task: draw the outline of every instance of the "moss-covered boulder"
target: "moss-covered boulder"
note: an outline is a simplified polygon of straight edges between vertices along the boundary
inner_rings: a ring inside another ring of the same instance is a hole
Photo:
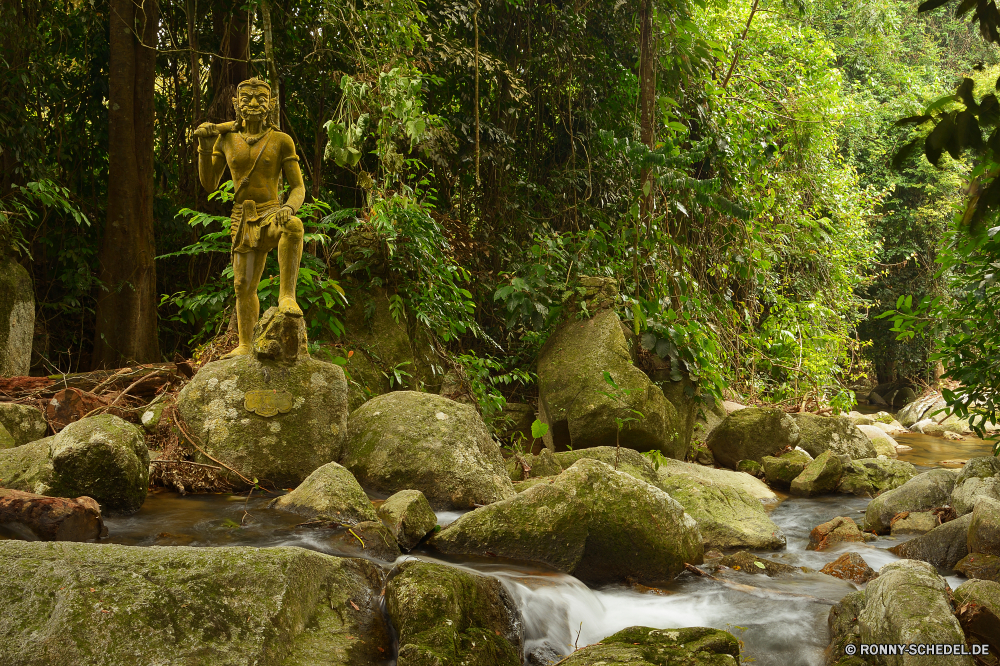
[[[523,481],[528,478],[535,478],[559,475],[562,471],[563,467],[548,448],[542,448],[538,455],[532,455],[516,454],[507,459],[506,464],[509,476],[513,482]]]
[[[984,580],[973,580],[962,584],[953,592],[958,617],[969,643],[991,646],[989,650],[995,663],[997,653],[1000,652],[1000,583]],[[984,660],[977,663],[990,663]]]
[[[893,644],[944,644],[953,645],[965,643],[963,631],[953,613],[945,580],[927,563],[910,560],[901,560],[884,565],[880,570],[878,578],[869,583],[865,591],[865,607],[858,617],[861,642],[866,643]],[[901,658],[894,663],[918,666],[929,666],[942,663],[940,656],[931,655]],[[972,657],[949,657],[949,663],[973,666]]]
[[[966,577],[972,579],[979,579],[988,580],[1000,583],[1000,556],[981,554],[976,553],[967,555],[958,562],[953,568]]]
[[[734,470],[739,461],[747,459],[762,462],[765,456],[777,456],[787,448],[796,446],[799,441],[799,428],[790,416],[778,409],[757,407],[749,407],[729,414],[710,434],[706,441],[718,464]]]
[[[700,563],[703,556],[702,538],[695,521],[680,505],[662,490],[593,459],[581,459],[549,483],[541,483],[511,498],[467,513],[431,538],[429,543],[444,553],[462,555],[495,556],[542,563],[594,584],[620,582],[630,579],[651,586],[666,583],[683,570],[685,563]]]
[[[144,664],[211,664],[215,666],[341,664],[347,666],[369,666],[383,662],[392,647],[380,607],[381,573],[376,566],[363,560],[337,558],[296,547],[268,548],[133,547],[113,545],[0,541],[0,663],[69,666]]]
[[[838,487],[838,492],[861,496],[874,497],[886,491],[891,490],[903,485],[917,474],[916,468],[909,462],[879,457],[868,459],[852,460],[844,463],[843,470]]]
[[[653,465],[647,457],[631,449],[611,447],[596,447],[587,449],[560,452],[553,455],[563,469],[567,469],[580,460],[585,458],[601,461],[636,478],[656,486],[661,487],[657,473]]]
[[[513,600],[499,580],[440,564],[411,560],[399,564],[386,587],[386,606],[398,635],[398,666],[521,666],[523,653],[522,620]]]
[[[738,463],[735,471],[748,474],[757,478],[761,478],[765,476],[762,464],[752,460],[743,460]]]
[[[865,518],[865,529],[880,534],[888,533],[893,518],[899,513],[910,511],[924,511],[948,505],[957,474],[953,470],[935,469],[915,476],[901,486],[883,493],[870,502],[867,508]]]
[[[402,552],[391,530],[379,520],[360,522],[348,528],[335,530],[327,541],[329,548],[339,555],[353,557],[361,557],[377,561],[381,563],[392,563],[402,556]]]
[[[0,424],[10,435],[13,441],[12,446],[19,446],[43,438],[48,431],[48,425],[44,415],[40,410],[32,406],[14,403],[0,403]],[[1,443],[0,448],[6,448]]]
[[[423,493],[418,490],[403,490],[394,494],[382,503],[377,510],[378,517],[394,536],[401,548],[408,551],[418,544],[422,539],[434,529],[437,524],[437,517]]]
[[[791,415],[798,426],[800,434],[799,446],[815,458],[828,451],[838,454],[847,455],[850,459],[875,458],[878,454],[870,439],[846,416],[820,416],[809,413],[797,413]]]
[[[976,477],[967,478],[964,482],[956,484],[951,496],[951,504],[958,515],[963,515],[972,511],[979,498],[986,497],[996,500],[1000,500],[1000,473],[996,476],[984,478]]]
[[[828,626],[831,639],[827,654],[831,656],[831,661],[839,655],[844,655],[844,648],[849,644],[858,644],[860,637],[858,618],[865,605],[865,590],[859,590],[848,594],[832,607],[828,616]],[[836,666],[846,666],[846,662],[836,661]],[[866,666],[868,662],[862,661],[860,666]]]
[[[681,504],[686,512],[697,522],[706,549],[724,549],[741,548],[755,550],[783,549],[787,543],[784,533],[769,517],[760,501],[740,489],[732,487],[707,485],[690,477],[675,475],[661,477],[659,485],[672,498]]]
[[[809,454],[801,450],[793,450],[778,456],[765,456],[762,461],[765,478],[769,484],[781,488],[787,488],[795,478],[799,476],[805,468],[813,459]]]
[[[909,535],[919,535],[926,534],[940,525],[940,521],[939,516],[932,512],[927,511],[923,512],[910,512],[903,514],[899,514],[892,523],[890,532],[892,536]]]
[[[376,512],[366,494],[351,473],[339,464],[331,462],[317,469],[291,492],[272,501],[269,506],[301,515],[310,518],[319,518],[331,521],[350,524],[377,519]]]
[[[871,442],[876,452],[876,456],[884,456],[888,458],[897,458],[896,441],[883,430],[873,425],[858,425],[857,427]]]
[[[792,494],[802,496],[811,496],[833,492],[838,486],[843,470],[843,464],[839,456],[831,450],[826,450],[805,466],[801,474],[792,481],[790,488]]]
[[[683,458],[687,445],[680,433],[681,425],[677,410],[665,397],[662,390],[641,370],[633,365],[629,348],[618,316],[613,309],[602,309],[589,319],[580,320],[572,318],[561,324],[552,334],[540,352],[538,363],[539,419],[550,426],[545,438],[546,445],[558,450],[620,445],[640,451],[658,450],[668,457]],[[605,381],[604,372],[609,373],[620,389],[615,389]],[[616,418],[626,421],[619,435]]]
[[[434,509],[459,509],[488,504],[511,497],[515,494],[498,446],[492,438],[484,422],[474,408],[436,395],[409,391],[397,391],[374,398],[352,413],[341,461],[366,489],[388,495],[406,489],[421,490]]]
[[[983,554],[1000,556],[1000,501],[987,497],[980,497],[977,501],[973,510],[967,537],[967,544],[969,552]]]
[[[178,409],[189,430],[209,455],[231,467],[248,479],[282,488],[297,486],[316,469],[338,458],[347,424],[348,408],[347,383],[342,369],[336,365],[310,358],[304,348],[305,334],[301,318],[269,318],[268,311],[255,328],[255,353],[206,364],[183,389],[178,397]],[[239,488],[247,483],[233,474],[228,479]],[[216,464],[206,458],[202,462]]]
[[[141,429],[115,416],[105,414],[82,419],[68,425],[56,435],[17,447],[0,451],[0,484],[9,488],[54,497],[69,497],[88,496],[98,501],[104,513],[131,513],[139,510],[146,497],[149,478],[149,455]]]
[[[662,461],[656,472],[661,482],[653,485],[662,485],[664,479],[677,475],[689,477],[696,480],[705,485],[736,488],[761,501],[770,504],[779,502],[778,497],[764,482],[748,474],[725,469],[720,469],[696,464],[673,460]]]
[[[722,630],[707,628],[655,629],[647,627],[630,627],[603,639],[598,643],[580,649],[561,662],[561,666],[611,666],[617,664],[627,664],[631,666],[736,666],[740,663],[740,642],[731,634]]]
[[[6,428],[0,423],[0,450],[5,449],[14,448],[16,445],[14,438]]]
[[[968,533],[973,514],[967,514],[959,518],[945,523],[924,534],[890,548],[891,552],[899,557],[926,562],[940,569],[951,570],[964,558],[969,554],[968,545]]]
[[[962,484],[969,479],[974,478],[989,478],[1000,474],[1000,458],[993,456],[980,456],[969,459],[960,471],[956,480],[956,487]]]
[[[34,293],[31,278],[27,270],[12,258],[0,256],[0,377],[26,376],[30,371],[32,343],[34,332],[35,308]]]

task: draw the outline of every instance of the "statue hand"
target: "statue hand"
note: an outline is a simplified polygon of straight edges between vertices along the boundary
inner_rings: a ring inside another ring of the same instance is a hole
[[[282,227],[290,220],[293,214],[292,208],[284,204],[275,214],[274,222],[277,226]]]
[[[200,125],[193,133],[193,137],[202,140],[217,137],[220,133],[217,126],[213,123],[205,122]]]

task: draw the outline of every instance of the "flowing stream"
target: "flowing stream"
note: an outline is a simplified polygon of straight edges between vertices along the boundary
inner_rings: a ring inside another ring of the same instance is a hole
[[[806,551],[810,529],[837,516],[850,516],[860,523],[869,500],[845,495],[812,498],[785,497],[770,514],[786,535],[787,549],[756,554],[808,570],[781,579],[729,570],[720,581],[684,573],[668,587],[656,589],[613,586],[593,590],[571,576],[537,567],[499,560],[443,559],[435,551],[421,547],[407,556],[441,562],[500,578],[523,612],[527,663],[546,664],[628,626],[674,627],[707,626],[728,630],[745,643],[744,657],[752,657],[756,664],[782,666],[821,666],[828,639],[827,618],[831,606],[856,587],[851,583],[818,573],[819,568],[849,550],[857,551],[874,570],[897,558],[886,550],[900,541],[885,537],[869,544],[849,543],[825,552]],[[112,543],[142,546],[298,546],[339,556],[366,556],[359,542],[331,538],[331,530],[300,527],[301,517],[265,507],[271,498],[212,495],[180,496],[162,491],[150,495],[137,515],[106,518]],[[897,441],[913,448],[899,455],[922,470],[938,466],[959,466],[966,458],[991,454],[990,444],[970,438],[960,442],[915,434],[897,436]],[[440,512],[441,525],[454,521],[461,512]],[[953,588],[960,581],[948,579]]]

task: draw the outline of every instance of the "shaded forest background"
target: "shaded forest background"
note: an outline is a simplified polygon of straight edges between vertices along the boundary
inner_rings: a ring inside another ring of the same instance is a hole
[[[948,275],[937,275],[937,249],[963,199],[971,165],[945,156],[936,168],[916,154],[893,171],[890,157],[919,130],[895,122],[921,111],[966,76],[986,91],[999,74],[996,48],[983,42],[968,24],[943,13],[917,14],[915,2],[581,0],[570,2],[187,0],[15,1],[0,5],[0,156],[3,249],[31,271],[38,303],[32,371],[45,374],[187,356],[225,330],[233,307],[225,188],[210,198],[199,188],[191,130],[201,122],[231,120],[234,84],[253,75],[270,81],[279,97],[281,127],[296,141],[309,193],[301,215],[309,233],[299,288],[314,348],[345,362],[344,313],[380,285],[395,315],[425,326],[442,354],[463,367],[481,396],[530,394],[534,360],[549,332],[579,292],[582,275],[617,278],[619,312],[646,346],[707,393],[736,392],[745,399],[848,406],[855,381],[933,381],[942,371],[930,357],[933,336],[899,341],[879,313],[896,307],[900,296],[948,295]],[[273,304],[274,285],[266,279],[260,288],[264,307]],[[406,368],[386,368],[390,382],[406,384]]]

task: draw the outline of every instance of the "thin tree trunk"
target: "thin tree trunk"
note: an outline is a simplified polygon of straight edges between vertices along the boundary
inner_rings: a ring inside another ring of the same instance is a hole
[[[146,0],[141,6],[132,0],[111,0],[109,82],[109,168],[107,218],[100,256],[99,276],[102,286],[97,302],[94,367],[118,367],[135,362],[160,361],[157,333],[157,291],[156,287],[153,204],[154,92],[157,30],[159,25],[158,4],[153,0]]]
[[[640,139],[648,148],[652,149],[654,140],[655,72],[655,56],[652,32],[652,0],[643,0],[640,9],[640,58],[639,73]],[[638,247],[640,227],[648,227],[652,208],[653,194],[649,168],[643,168],[640,175],[640,185],[643,189],[640,201],[640,216],[636,222],[634,244],[634,274],[636,293],[639,294],[638,273],[639,256]]]
[[[224,0],[216,0],[213,5],[213,28],[220,41],[220,57],[213,58],[210,74],[210,80],[213,92],[212,102],[206,110],[206,114],[211,122],[221,122],[236,119],[232,99],[235,95],[235,86],[249,78],[248,55],[249,36],[248,31],[248,18],[246,12],[236,3]]]

